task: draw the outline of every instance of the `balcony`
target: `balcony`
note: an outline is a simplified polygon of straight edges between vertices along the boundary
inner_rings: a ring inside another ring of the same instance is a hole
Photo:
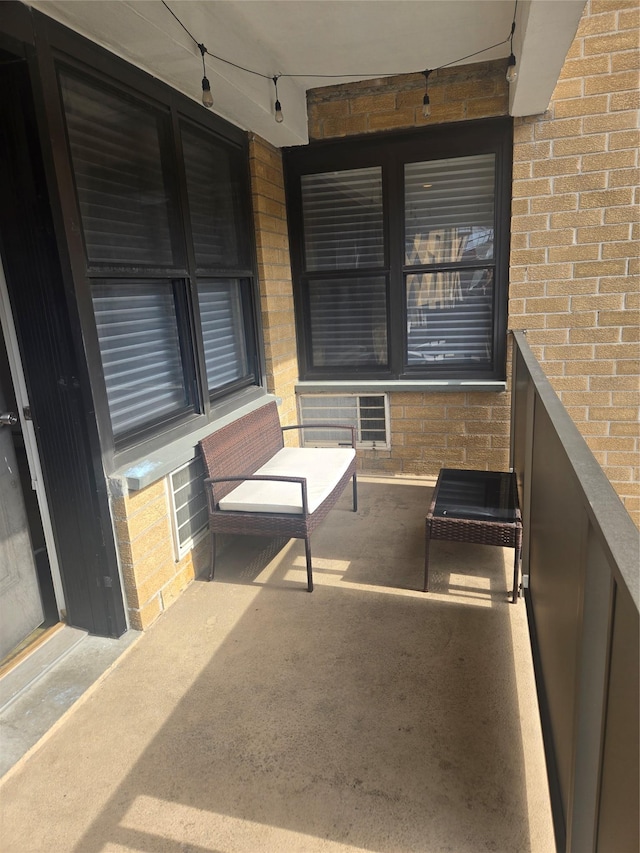
[[[589,458],[518,333],[516,340],[512,458],[520,481],[525,519],[525,599],[509,604],[513,552],[491,547],[437,541],[431,544],[431,593],[421,593],[424,522],[432,481],[361,479],[359,513],[350,513],[348,494],[313,537],[316,592],[306,594],[303,543],[254,539],[231,543],[221,558],[215,583],[195,583],[41,744],[6,776],[2,786],[3,849],[10,851],[257,851],[454,851],[458,853],[634,850],[637,804],[637,532]]]
[[[439,542],[432,545],[433,592],[417,592],[422,582],[423,529],[431,488],[425,481],[361,481],[359,514],[350,513],[348,495],[314,537],[316,591],[307,595],[303,544],[251,540],[232,544],[221,558],[215,583],[195,583],[124,658],[112,674],[7,781],[2,796],[5,849],[18,849],[27,832],[37,850],[251,850],[334,851],[363,850],[548,851],[553,840],[524,603],[508,604],[512,551]]]

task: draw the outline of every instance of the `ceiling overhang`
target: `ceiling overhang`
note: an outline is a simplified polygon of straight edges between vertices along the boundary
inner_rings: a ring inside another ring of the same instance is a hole
[[[307,143],[306,90],[317,87],[437,68],[441,65],[499,59],[510,55],[509,37],[515,4],[509,0],[242,0],[166,0],[193,39],[159,0],[31,0],[30,5],[198,101],[201,96],[202,60],[196,41],[204,44],[209,52],[260,74],[253,74],[207,55],[206,70],[214,97],[214,111],[239,127],[257,133],[277,147]],[[520,116],[545,112],[580,20],[586,0],[518,0],[513,46],[519,72],[510,92],[510,114]],[[279,125],[274,121],[274,75],[284,75],[277,82],[285,120]],[[477,56],[457,61],[480,50]]]

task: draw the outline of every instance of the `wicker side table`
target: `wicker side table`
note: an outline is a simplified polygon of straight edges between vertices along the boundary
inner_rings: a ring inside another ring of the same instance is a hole
[[[522,546],[522,520],[518,502],[515,474],[506,472],[474,471],[451,469],[441,469],[426,518],[425,545],[424,592],[428,592],[429,576],[429,547],[432,539],[511,547],[515,549],[512,603],[517,602],[519,581],[519,569]]]

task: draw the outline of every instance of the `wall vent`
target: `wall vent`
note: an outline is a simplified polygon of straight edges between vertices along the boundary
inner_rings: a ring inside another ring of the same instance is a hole
[[[301,424],[312,423],[343,424],[356,427],[356,441],[359,448],[389,449],[389,421],[388,396],[384,394],[367,395],[355,394],[330,395],[326,394],[305,394],[298,397]],[[344,431],[314,430],[310,428],[303,431],[303,447],[338,446],[348,440],[348,435]]]
[[[180,560],[207,532],[208,522],[208,513],[206,495],[204,487],[205,472],[202,458],[199,454],[196,458],[172,472],[168,478],[169,499],[176,560]]]

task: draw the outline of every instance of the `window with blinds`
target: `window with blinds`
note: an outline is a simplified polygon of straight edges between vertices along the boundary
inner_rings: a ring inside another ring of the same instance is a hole
[[[112,445],[116,451],[167,429],[183,419],[207,413],[208,399],[225,395],[259,381],[256,372],[252,279],[246,141],[232,143],[190,119],[172,121],[169,110],[117,90],[115,82],[96,81],[64,68],[59,74],[72,170],[84,241],[85,258],[101,365],[100,383],[106,397]]]
[[[406,164],[404,171],[404,199],[405,266],[422,270],[406,275],[405,285],[407,320],[407,364],[412,365],[491,364],[493,352],[493,291],[495,154],[480,155]]]
[[[302,176],[302,195],[306,268],[311,271],[348,269],[382,266],[384,249],[383,242],[382,176],[381,167],[369,168]]]
[[[387,326],[386,278],[373,276],[368,278],[312,279],[309,283],[310,329],[313,364],[320,367],[350,364],[374,366],[387,364]]]
[[[240,284],[239,280],[198,280],[198,294],[208,389],[212,392],[247,376],[247,357],[243,323]]]
[[[61,74],[61,83],[71,158],[80,208],[88,264],[115,264],[166,267],[174,264],[168,205],[175,205],[165,179],[160,142],[162,115],[143,103],[134,103],[106,89],[100,89],[68,74]]]
[[[189,126],[182,126],[181,132],[185,165],[191,227],[196,263],[198,270],[235,269],[248,266],[246,246],[246,234],[242,233],[240,190],[238,179],[239,170],[232,152],[215,142],[205,134]]]
[[[511,152],[512,121],[503,118],[430,128],[424,131],[315,144],[311,149],[297,148],[284,152],[301,370],[302,379],[471,379],[504,381],[506,368],[506,334]]]
[[[154,419],[162,419],[185,410],[189,405],[185,384],[177,327],[175,302],[172,283],[164,281],[118,281],[93,281],[91,292],[106,390],[114,435],[119,436],[132,431],[149,420],[151,412]]]

